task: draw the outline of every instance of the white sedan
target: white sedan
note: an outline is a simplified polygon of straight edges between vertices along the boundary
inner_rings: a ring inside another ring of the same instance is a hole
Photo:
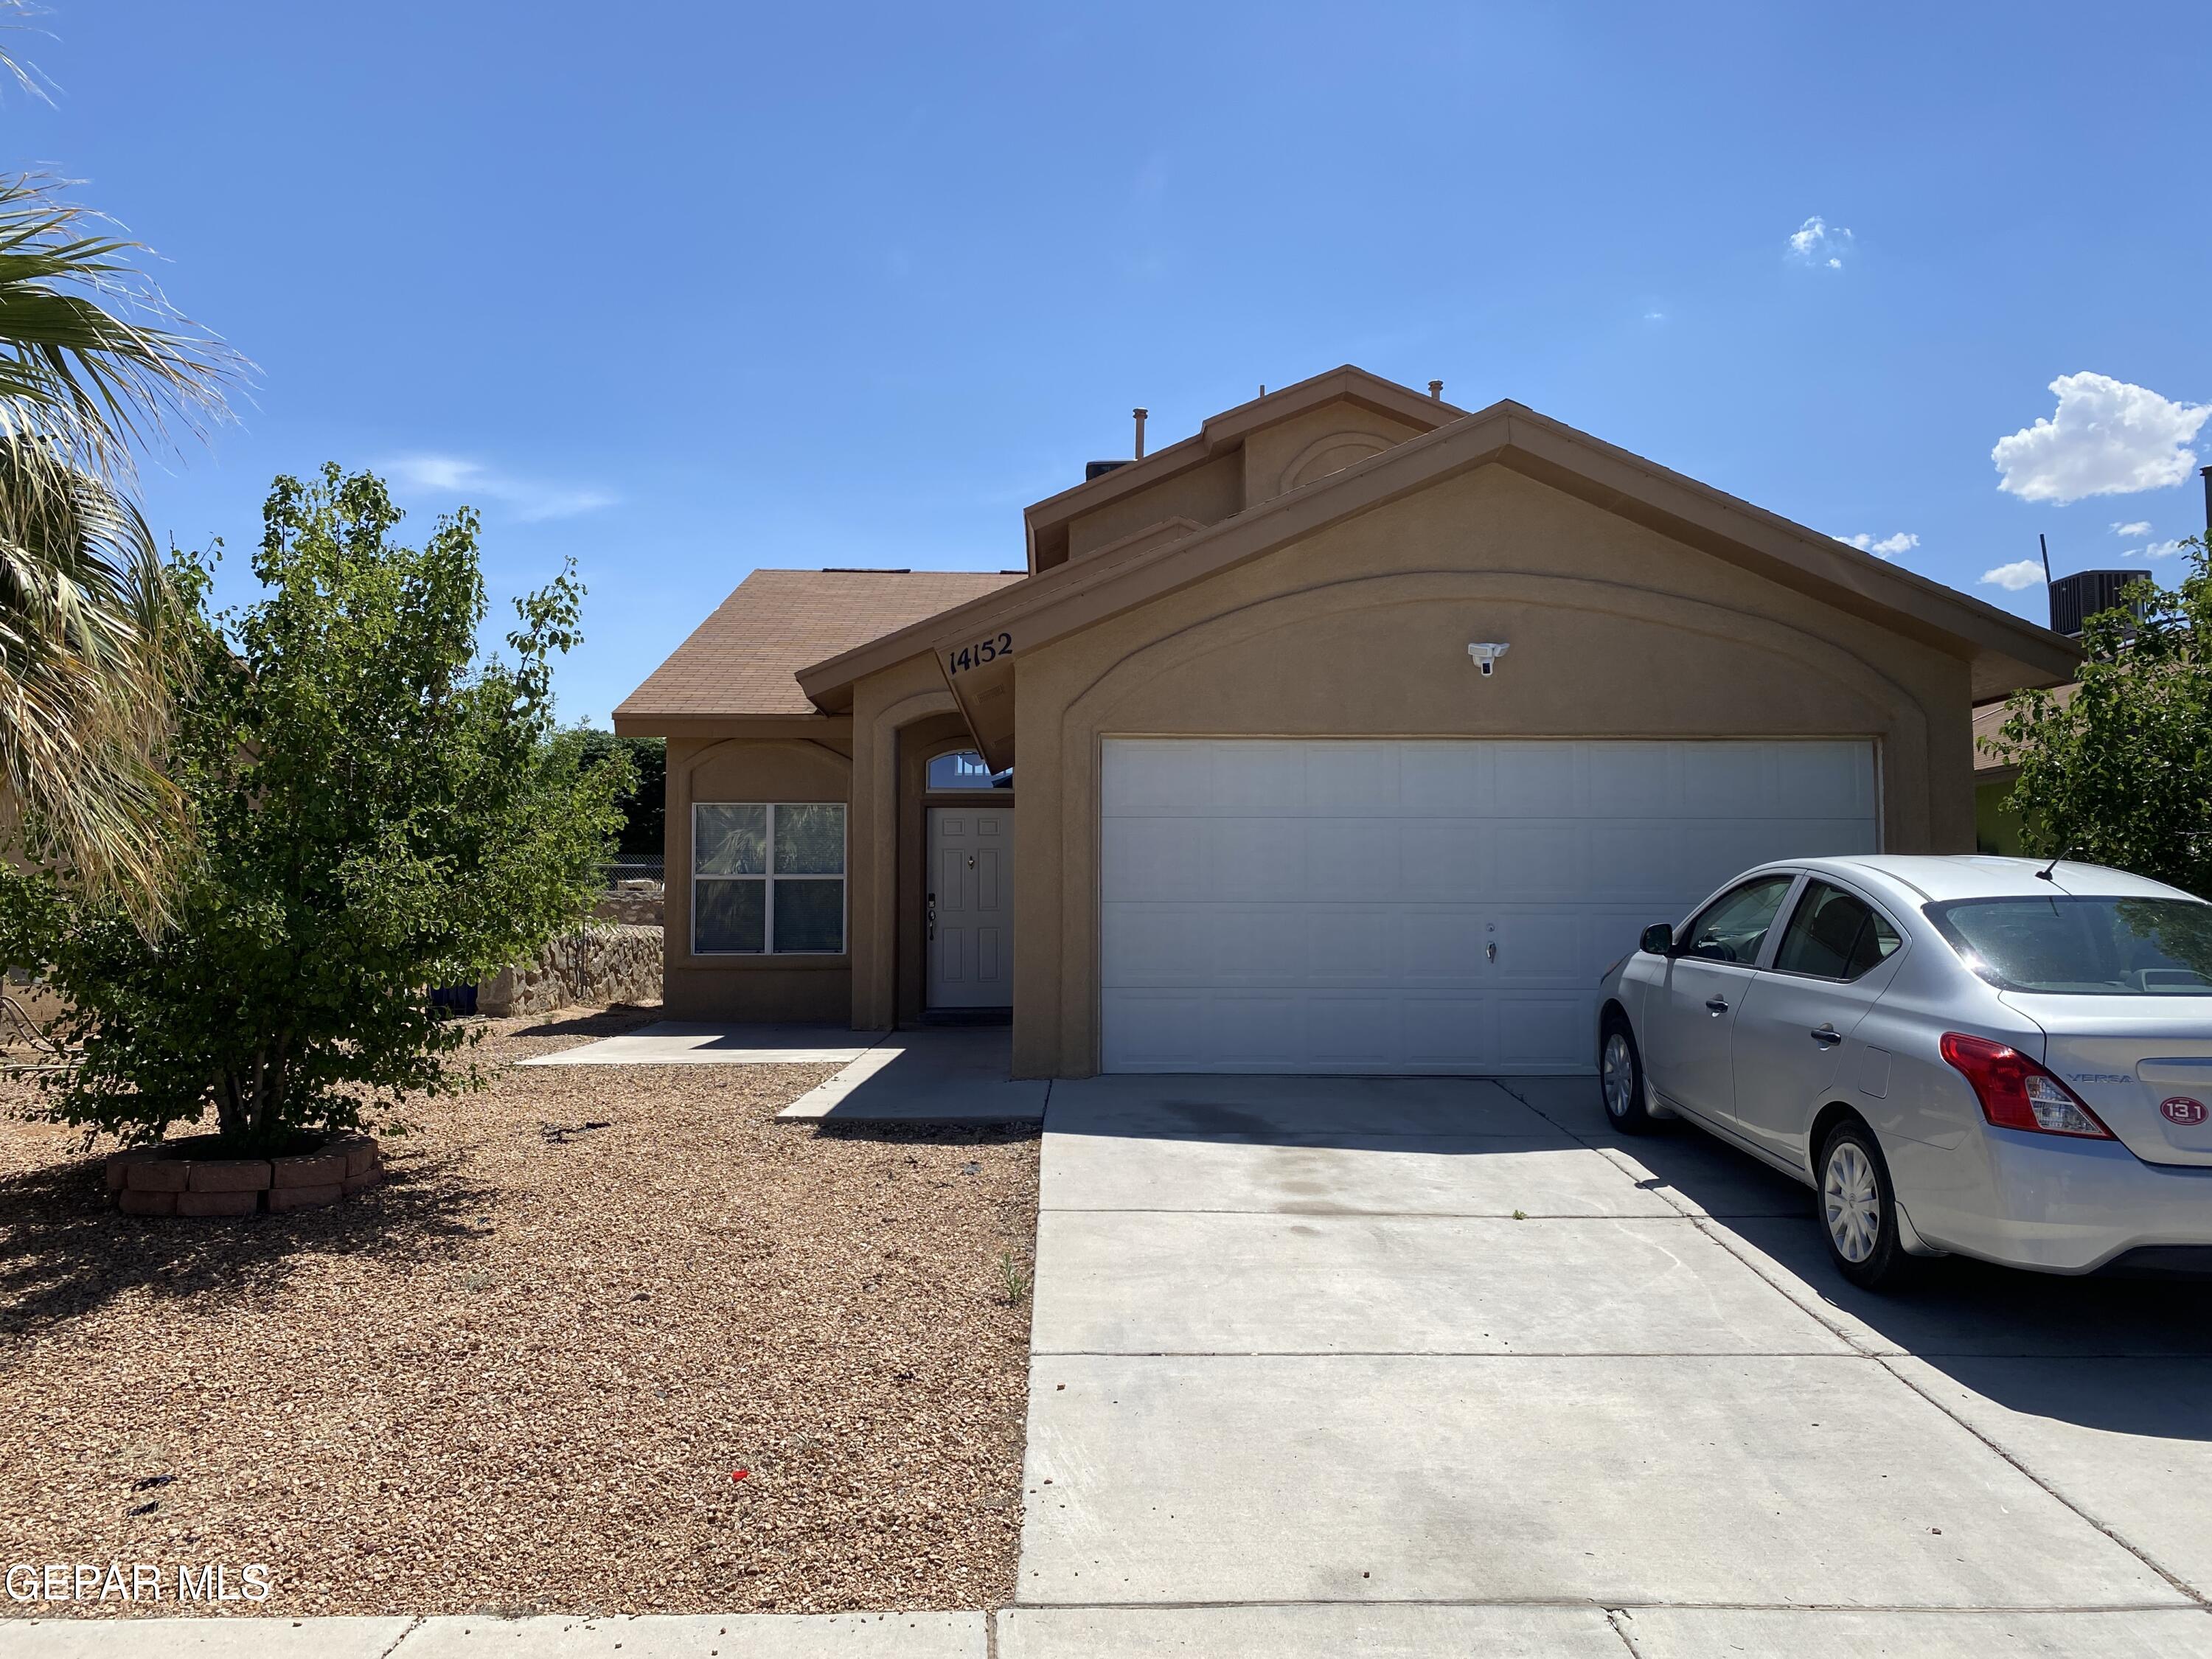
[[[1864,856],[1762,865],[1727,884],[1680,927],[1659,923],[1603,978],[1597,1038],[1605,1109],[1619,1128],[1641,1133],[1656,1118],[1680,1115],[1816,1188],[1831,1255],[1846,1277],[1870,1288],[1895,1279],[1915,1256],[1955,1252],[2017,1267],[2075,1274],[2112,1265],[2148,1270],[2212,1270],[2212,905],[2159,883],[2098,866],[2002,858]]]

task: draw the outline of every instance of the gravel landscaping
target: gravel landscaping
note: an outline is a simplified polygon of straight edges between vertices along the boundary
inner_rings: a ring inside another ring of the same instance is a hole
[[[80,1132],[0,1116],[0,1563],[138,1563],[270,1566],[275,1593],[231,1614],[789,1612],[992,1607],[1012,1598],[1018,1532],[1029,1310],[1023,1285],[1036,1228],[1036,1130],[779,1124],[772,1115],[836,1068],[748,1066],[500,1068],[487,1092],[408,1105],[404,1134],[381,1124],[388,1182],[332,1208],[216,1221],[118,1215]],[[495,1065],[617,1032],[655,1016],[629,1010],[490,1020],[478,1058]],[[10,1614],[177,1613],[161,1604],[0,1605]],[[0,1105],[20,1108],[29,1085],[7,1082]]]

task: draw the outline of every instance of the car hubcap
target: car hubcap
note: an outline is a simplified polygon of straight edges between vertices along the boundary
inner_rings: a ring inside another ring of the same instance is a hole
[[[1831,1237],[1842,1257],[1854,1264],[1866,1261],[1874,1250],[1880,1231],[1880,1205],[1879,1192],[1871,1160],[1856,1143],[1847,1140],[1838,1143],[1828,1159],[1823,1188],[1825,1216]]]
[[[1616,1030],[1607,1036],[1602,1060],[1602,1085],[1607,1110],[1615,1119],[1626,1117],[1633,1103],[1634,1069],[1627,1036]]]

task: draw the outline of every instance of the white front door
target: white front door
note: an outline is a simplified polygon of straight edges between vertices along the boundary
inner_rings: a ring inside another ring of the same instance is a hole
[[[927,811],[927,1005],[932,1008],[1006,1007],[1012,1006],[1012,808],[939,808]]]
[[[1730,876],[1768,859],[1877,851],[1878,817],[1873,746],[1864,741],[1108,738],[1102,757],[1099,891],[1101,1063],[1108,1072],[1567,1073],[1592,1067],[1597,978],[1650,922],[1676,921]]]

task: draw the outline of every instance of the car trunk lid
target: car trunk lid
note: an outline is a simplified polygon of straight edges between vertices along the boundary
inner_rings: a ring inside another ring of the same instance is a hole
[[[2048,1037],[2042,1063],[2071,1088],[2129,1150],[2148,1163],[2212,1166],[2212,1000],[2193,997],[2088,997],[2006,992],[2002,999],[2041,1024]]]

